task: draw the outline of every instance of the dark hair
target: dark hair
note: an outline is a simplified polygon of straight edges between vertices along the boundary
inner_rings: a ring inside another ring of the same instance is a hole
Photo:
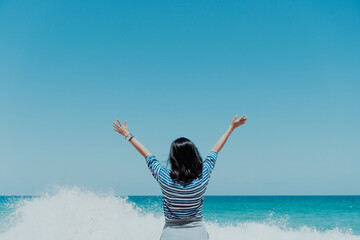
[[[172,142],[170,149],[169,160],[171,164],[171,170],[170,177],[174,180],[180,182],[185,183],[198,178],[202,175],[203,162],[198,150],[192,141],[186,138],[180,137]]]

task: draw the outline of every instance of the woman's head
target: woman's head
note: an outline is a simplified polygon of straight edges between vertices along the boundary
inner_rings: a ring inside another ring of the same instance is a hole
[[[201,157],[195,145],[187,138],[181,137],[172,142],[170,149],[169,160],[171,164],[171,171],[170,175],[173,180],[182,181],[187,181],[191,180],[196,179],[201,176],[203,164]]]

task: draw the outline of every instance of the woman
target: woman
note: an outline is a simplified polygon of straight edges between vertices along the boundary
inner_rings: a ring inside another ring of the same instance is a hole
[[[117,119],[118,124],[113,121],[114,130],[124,136],[137,150],[141,154],[145,157],[147,164],[153,176],[160,185],[163,196],[163,207],[165,219],[165,223],[161,237],[161,240],[174,239],[194,239],[201,240],[210,238],[202,220],[202,213],[204,194],[207,187],[210,175],[215,165],[218,153],[222,148],[233,130],[244,124],[247,119],[245,115],[237,120],[237,114],[232,120],[230,126],[210,151],[203,162],[197,148],[189,139],[181,137],[175,140],[171,145],[169,159],[171,166],[171,172],[162,166],[154,155],[139,142],[130,132],[126,120],[124,125]]]

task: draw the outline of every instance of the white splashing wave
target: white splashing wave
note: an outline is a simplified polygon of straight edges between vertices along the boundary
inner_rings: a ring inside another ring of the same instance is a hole
[[[53,194],[45,194],[40,197],[20,201],[13,212],[9,217],[8,225],[0,235],[0,240],[97,240],[101,239],[112,240],[128,239],[141,240],[159,239],[164,225],[164,219],[157,217],[150,213],[144,213],[133,204],[129,203],[126,198],[115,197],[111,194],[99,194],[76,187],[58,188]],[[230,226],[220,226],[216,223],[210,222],[204,222],[212,240],[222,239],[231,240],[327,240],[360,240],[360,236],[354,235],[350,232],[346,232],[336,229],[325,231],[320,231],[305,226],[299,229],[285,228],[272,224],[252,222],[245,222]]]

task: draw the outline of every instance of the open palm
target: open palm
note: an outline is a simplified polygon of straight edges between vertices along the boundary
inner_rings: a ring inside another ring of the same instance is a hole
[[[237,120],[235,119],[239,116],[237,115],[236,114],[231,123],[231,127],[234,129],[244,124],[245,124],[245,123],[247,119],[246,115],[243,116]]]
[[[122,125],[120,121],[117,118],[117,122],[120,124],[116,124],[113,120],[113,125],[114,129],[113,130],[119,133],[124,136],[128,135],[129,133],[129,129],[126,121],[125,120],[125,125]]]

